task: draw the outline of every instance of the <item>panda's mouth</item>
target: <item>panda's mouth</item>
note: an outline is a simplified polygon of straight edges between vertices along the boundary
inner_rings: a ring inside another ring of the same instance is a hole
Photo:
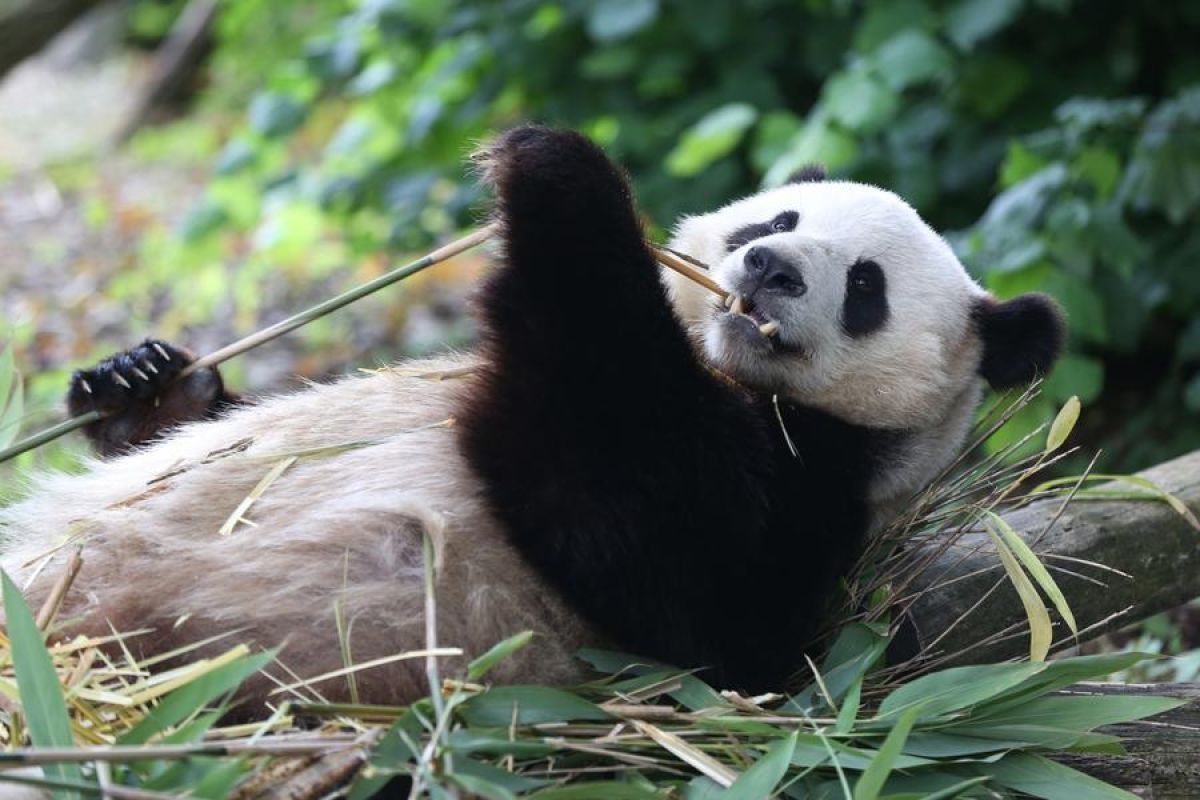
[[[731,315],[745,317],[753,323],[761,335],[769,339],[777,339],[780,327],[780,323],[768,315],[753,303],[753,299],[737,293],[729,293],[726,297],[724,303],[725,312]]]

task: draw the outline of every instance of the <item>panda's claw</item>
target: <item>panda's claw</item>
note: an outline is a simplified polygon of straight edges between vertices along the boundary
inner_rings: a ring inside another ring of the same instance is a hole
[[[138,367],[134,366],[135,367],[131,367],[132,372],[140,379],[145,382],[148,382],[150,379],[149,375]]]
[[[140,363],[144,367],[152,373],[157,375],[159,372],[158,368],[153,365],[148,359],[142,359]]]
[[[151,345],[165,361],[170,362],[172,361],[171,357],[165,349],[157,342],[150,342]]]
[[[119,373],[115,371],[112,374],[114,382],[127,389],[132,389],[132,385]]]
[[[85,378],[79,377],[78,382],[80,386],[86,394],[90,395],[93,394],[93,390],[90,384]]]

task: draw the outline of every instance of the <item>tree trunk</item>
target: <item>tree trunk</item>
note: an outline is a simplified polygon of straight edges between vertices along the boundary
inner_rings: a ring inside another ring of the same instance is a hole
[[[1190,684],[1125,685],[1121,684],[1078,684],[1069,690],[1071,694],[1090,693],[1113,695],[1155,695],[1190,699],[1188,704],[1145,721],[1104,727],[1101,731],[1122,737],[1128,754],[1123,756],[1099,755],[1065,755],[1056,760],[1150,800],[1193,800],[1200,797],[1200,685]]]
[[[1066,597],[1084,640],[1200,597],[1200,530],[1164,501],[1096,500],[1075,498],[1057,519],[1062,499],[1041,500],[1004,515],[1005,520],[1040,554]],[[922,594],[910,608],[909,617],[921,652],[948,663],[986,663],[1027,655],[1029,637],[1022,605],[1005,575],[985,532],[969,532],[934,565],[917,578],[914,585]],[[1198,450],[1140,474],[1193,510],[1200,509],[1200,454]],[[1059,620],[1054,627],[1058,650],[1075,644]],[[1104,586],[1055,569],[1059,567],[1103,581]],[[1111,484],[1100,488],[1130,490],[1129,485]],[[1115,568],[1127,576],[1099,569],[1094,564]],[[979,645],[990,637],[998,640]]]
[[[0,78],[26,58],[37,53],[59,33],[85,12],[98,4],[98,0],[9,0],[0,3]]]

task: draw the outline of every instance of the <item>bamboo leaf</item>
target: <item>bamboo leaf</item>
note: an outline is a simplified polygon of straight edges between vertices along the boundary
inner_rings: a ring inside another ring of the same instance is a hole
[[[851,731],[856,720],[861,700],[862,680],[861,676],[851,686],[844,699],[838,715],[835,731],[841,735]]]
[[[530,796],[538,800],[661,800],[661,795],[633,784],[614,781],[604,781],[602,782],[579,783],[566,786],[547,788]]]
[[[1042,663],[1007,663],[958,667],[954,667],[924,676],[899,687],[886,697],[880,706],[878,717],[882,719],[899,714],[916,705],[921,705],[925,718],[932,718],[980,704],[1000,696],[1046,669]]]
[[[1071,396],[1057,414],[1050,427],[1044,453],[1049,454],[1059,449],[1066,441],[1076,424],[1080,415],[1081,405],[1078,396]]]
[[[568,692],[550,687],[532,686],[502,686],[493,688],[466,701],[460,708],[460,714],[470,724],[486,727],[508,727],[512,722],[515,710],[517,724],[527,724],[581,720],[609,720],[611,716],[598,706]]]
[[[759,800],[771,796],[776,787],[786,774],[797,744],[798,734],[794,732],[770,746],[765,754],[739,776],[736,781],[718,796],[721,800]]]
[[[1034,552],[1009,524],[999,515],[989,511],[987,518],[1024,567],[1050,599],[1073,635],[1078,635],[1076,621],[1065,597],[1048,571]]]
[[[191,716],[219,697],[231,693],[248,677],[264,667],[275,658],[277,652],[273,650],[242,658],[203,674],[171,692],[147,715],[135,726],[119,739],[119,743],[125,745],[141,744]]]
[[[21,704],[32,744],[37,747],[72,748],[75,744],[69,717],[57,674],[38,627],[19,589],[4,571],[0,571],[0,580],[12,659],[17,681]],[[82,774],[78,764],[49,764],[42,767],[47,779],[77,783],[82,782]],[[79,797],[75,792],[62,790],[54,792],[56,797]]]
[[[1028,754],[1014,754],[984,768],[974,767],[975,772],[989,775],[995,783],[1010,789],[1048,800],[1135,800],[1135,795],[1088,776],[1071,768],[1040,756]]]
[[[498,663],[513,653],[523,648],[532,640],[533,632],[527,630],[514,635],[496,644],[485,653],[471,661],[468,667],[468,681],[479,681]]]
[[[1030,662],[1044,662],[1052,640],[1052,624],[1045,606],[1028,576],[1001,537],[988,527],[988,533],[994,544],[1003,566],[1023,605],[1030,627]]]
[[[1043,725],[1085,731],[1089,731],[1101,726],[1127,722],[1156,715],[1183,705],[1186,701],[1168,697],[1103,695],[1087,694],[1083,695],[1060,695],[1040,697],[993,714],[979,713],[974,719],[989,726],[1009,724],[1030,725]],[[964,727],[957,727],[955,731],[964,731]]]
[[[855,784],[853,800],[876,800],[902,749],[909,733],[922,711],[922,707],[918,705],[910,708],[901,715],[881,746],[877,754]]]

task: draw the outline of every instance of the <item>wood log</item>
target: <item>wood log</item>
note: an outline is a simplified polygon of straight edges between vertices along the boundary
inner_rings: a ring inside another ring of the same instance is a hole
[[[1114,684],[1079,684],[1068,689],[1071,694],[1088,693],[1112,695],[1156,695],[1189,699],[1188,704],[1148,720],[1105,727],[1101,731],[1124,738],[1127,755],[1063,755],[1056,760],[1149,800],[1193,800],[1200,797],[1200,684],[1160,684],[1138,685]]]
[[[1164,501],[1074,499],[1059,516],[1063,499],[1042,499],[1004,515],[1004,519],[1041,555],[1067,599],[1085,640],[1200,597],[1200,530]],[[987,663],[1028,655],[1028,637],[1023,607],[1004,574],[986,532],[969,532],[913,583],[921,594],[907,613],[920,651],[945,663]],[[1148,470],[1140,475],[1183,502],[1195,514],[1200,508],[1200,454],[1199,450]],[[1055,626],[1056,649],[1062,651],[1075,643],[1059,620]],[[1100,580],[1103,585],[1054,569],[1058,566]],[[1105,571],[1080,562],[1109,566],[1127,575]],[[1129,485],[1115,484],[1099,488],[1129,491]],[[1004,637],[980,646],[985,639]]]

